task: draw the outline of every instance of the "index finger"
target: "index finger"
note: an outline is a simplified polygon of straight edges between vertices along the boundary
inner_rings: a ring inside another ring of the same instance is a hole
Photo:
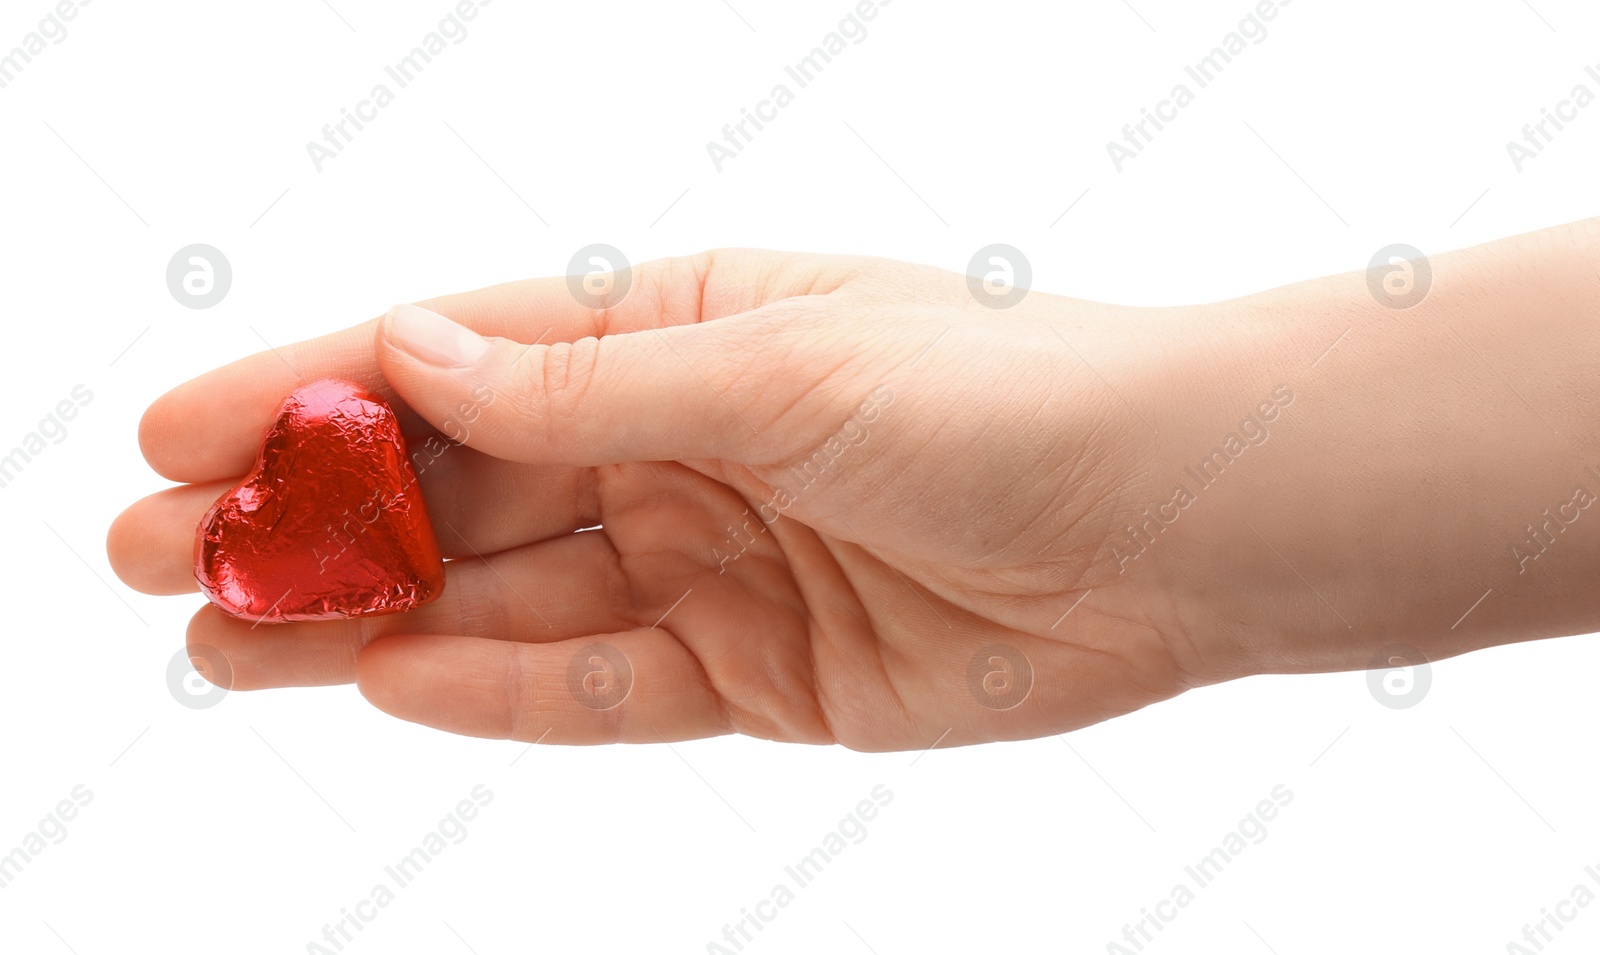
[[[586,302],[572,291],[567,276],[523,280],[419,303],[485,335],[525,342],[560,342],[719,319],[790,296],[832,291],[862,270],[869,260],[744,250],[733,250],[648,262],[632,269],[627,289],[616,282],[606,294]],[[207,373],[173,389],[151,405],[140,423],[139,441],[146,460],[161,476],[181,483],[200,483],[236,477],[251,469],[261,437],[286,394],[308,382],[333,376],[353,381],[393,402],[396,397],[380,372],[375,355],[376,319],[325,336],[264,351]]]

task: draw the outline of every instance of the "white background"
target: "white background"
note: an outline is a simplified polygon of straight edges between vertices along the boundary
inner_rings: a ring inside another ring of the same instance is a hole
[[[145,405],[172,385],[238,356],[357,323],[398,302],[564,269],[579,246],[607,241],[636,261],[730,244],[876,254],[964,269],[978,247],[1004,241],[1026,251],[1039,289],[1129,304],[1191,304],[1363,266],[1379,247],[1405,241],[1430,254],[1596,214],[1600,105],[1592,106],[1519,174],[1504,146],[1600,65],[1600,12],[1581,0],[1296,3],[1120,175],[1104,150],[1251,9],[1246,0],[934,3],[898,0],[720,174],[705,149],[852,8],[848,1],[529,4],[498,0],[320,174],[304,150],[452,8],[447,0],[132,4],[98,0],[0,93],[0,263],[5,299],[0,448],[9,449],[79,383],[94,401],[0,496],[6,617],[0,675],[0,855],[11,850],[79,783],[94,800],[0,895],[0,948],[31,952],[303,952],[479,783],[494,802],[345,949],[360,952],[703,952],[879,783],[894,801],[745,951],[899,953],[1007,949],[1102,953],[1279,783],[1295,795],[1280,817],[1146,949],[1151,952],[1499,952],[1600,863],[1592,692],[1600,651],[1589,636],[1499,649],[1435,664],[1427,699],[1405,711],[1376,704],[1361,673],[1250,679],[1206,689],[1068,737],[927,753],[871,755],[729,738],[680,745],[567,749],[457,738],[379,715],[351,687],[236,693],[206,711],[175,703],[164,674],[200,597],[148,598],[121,587],[104,560],[104,530],[125,504],[164,485],[139,457],[135,426]],[[180,307],[164,284],[168,258],[196,241],[222,248],[235,270],[231,293],[209,311]],[[0,9],[0,52],[24,37],[53,6],[46,0],[8,0]],[[1583,910],[1547,951],[1593,951],[1600,942],[1600,904]]]

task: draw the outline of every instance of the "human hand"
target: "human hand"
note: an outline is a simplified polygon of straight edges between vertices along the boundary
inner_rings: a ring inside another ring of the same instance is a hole
[[[1034,294],[1006,311],[978,305],[964,276],[887,261],[735,251],[645,264],[624,299],[593,309],[576,301],[561,278],[515,283],[427,303],[489,340],[412,307],[326,337],[250,357],[180,386],[150,407],[139,436],[152,467],[182,485],[143,499],[118,518],[107,543],[114,568],[129,585],[153,594],[193,593],[193,534],[204,509],[246,472],[280,398],[307,379],[347,377],[404,403],[409,442],[449,571],[443,597],[412,613],[346,621],[253,627],[205,605],[192,620],[188,641],[226,656],[234,689],[355,682],[370,701],[391,714],[463,734],[565,743],[672,740],[727,733],[882,750],[1031,737],[1085,725],[1175,694],[1189,682],[1183,659],[1119,587],[1084,595],[1116,568],[1097,555],[1150,446],[1149,435],[1062,335],[1114,363],[1126,311]],[[596,642],[620,652],[632,674],[625,701],[604,709],[567,683],[574,654]]]
[[[464,734],[569,743],[682,739],[728,732],[881,751],[1032,737],[1082,727],[1198,686],[1256,673],[1368,668],[1430,660],[1510,641],[1594,631],[1600,623],[1600,536],[1566,531],[1600,495],[1600,472],[1582,450],[1600,439],[1589,317],[1600,304],[1600,219],[1434,259],[1422,302],[1397,310],[1361,271],[1194,309],[1125,309],[1031,292],[1009,309],[985,308],[962,275],[881,260],[731,251],[647,264],[630,295],[589,308],[559,278],[516,283],[427,303],[459,326],[411,306],[344,332],[240,361],[173,390],[149,409],[140,432],[147,460],[179,486],[136,503],[113,526],[107,548],[121,578],[147,593],[192,593],[192,536],[206,507],[246,472],[280,398],[308,378],[342,376],[400,400],[428,506],[449,562],[444,596],[412,614],[260,628],[202,607],[188,638],[227,657],[235,689],[351,682],[387,713]],[[574,682],[594,661],[624,664],[628,685]]]

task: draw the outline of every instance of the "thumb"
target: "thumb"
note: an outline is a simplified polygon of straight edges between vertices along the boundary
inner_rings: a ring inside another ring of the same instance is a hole
[[[501,338],[487,338],[437,313],[410,304],[393,308],[379,325],[377,352],[383,373],[400,397],[448,438],[504,459],[581,467],[635,461],[717,458],[743,462],[754,453],[759,427],[713,384],[727,376],[731,356],[753,354],[737,343],[744,335],[728,321],[645,330],[568,342],[528,345]]]

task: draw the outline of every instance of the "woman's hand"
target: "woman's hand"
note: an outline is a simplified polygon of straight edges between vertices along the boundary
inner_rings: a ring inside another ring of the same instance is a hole
[[[382,320],[240,361],[173,390],[146,413],[140,440],[154,469],[184,484],[136,503],[113,526],[108,549],[120,576],[146,593],[191,593],[193,534],[204,509],[246,472],[279,400],[306,379],[343,376],[400,399],[415,414],[407,435],[449,571],[444,596],[416,612],[362,620],[253,627],[206,605],[192,620],[188,641],[226,655],[235,689],[356,682],[371,702],[394,715],[465,734],[567,743],[672,740],[730,732],[867,749],[912,749],[1055,733],[1136,709],[1185,688],[1185,659],[1144,616],[1104,547],[1144,466],[1155,435],[1100,377],[1132,374],[1122,311],[1035,294],[1008,310],[979,305],[963,276],[885,261],[734,251],[652,263],[637,269],[632,293],[595,309],[576,302],[563,278],[522,282],[396,309]]]
[[[188,638],[227,657],[234,689],[355,682],[370,701],[391,714],[464,734],[569,743],[672,740],[731,732],[880,751],[1031,737],[1082,727],[1201,685],[1246,675],[1412,664],[1499,643],[1600,630],[1600,417],[1592,322],[1600,307],[1600,219],[1433,259],[1424,293],[1390,300],[1384,272],[1358,272],[1194,309],[1125,309],[1030,292],[1010,308],[988,308],[965,276],[881,260],[727,251],[643,265],[629,294],[585,305],[562,278],[523,282],[398,308],[379,321],[238,362],[175,389],[148,410],[140,435],[149,463],[179,486],[136,503],[111,528],[109,554],[122,579],[147,593],[192,593],[192,541],[202,512],[247,470],[280,399],[307,379],[346,377],[402,401],[414,458],[449,570],[444,596],[414,613],[339,622],[255,627],[203,606]]]

